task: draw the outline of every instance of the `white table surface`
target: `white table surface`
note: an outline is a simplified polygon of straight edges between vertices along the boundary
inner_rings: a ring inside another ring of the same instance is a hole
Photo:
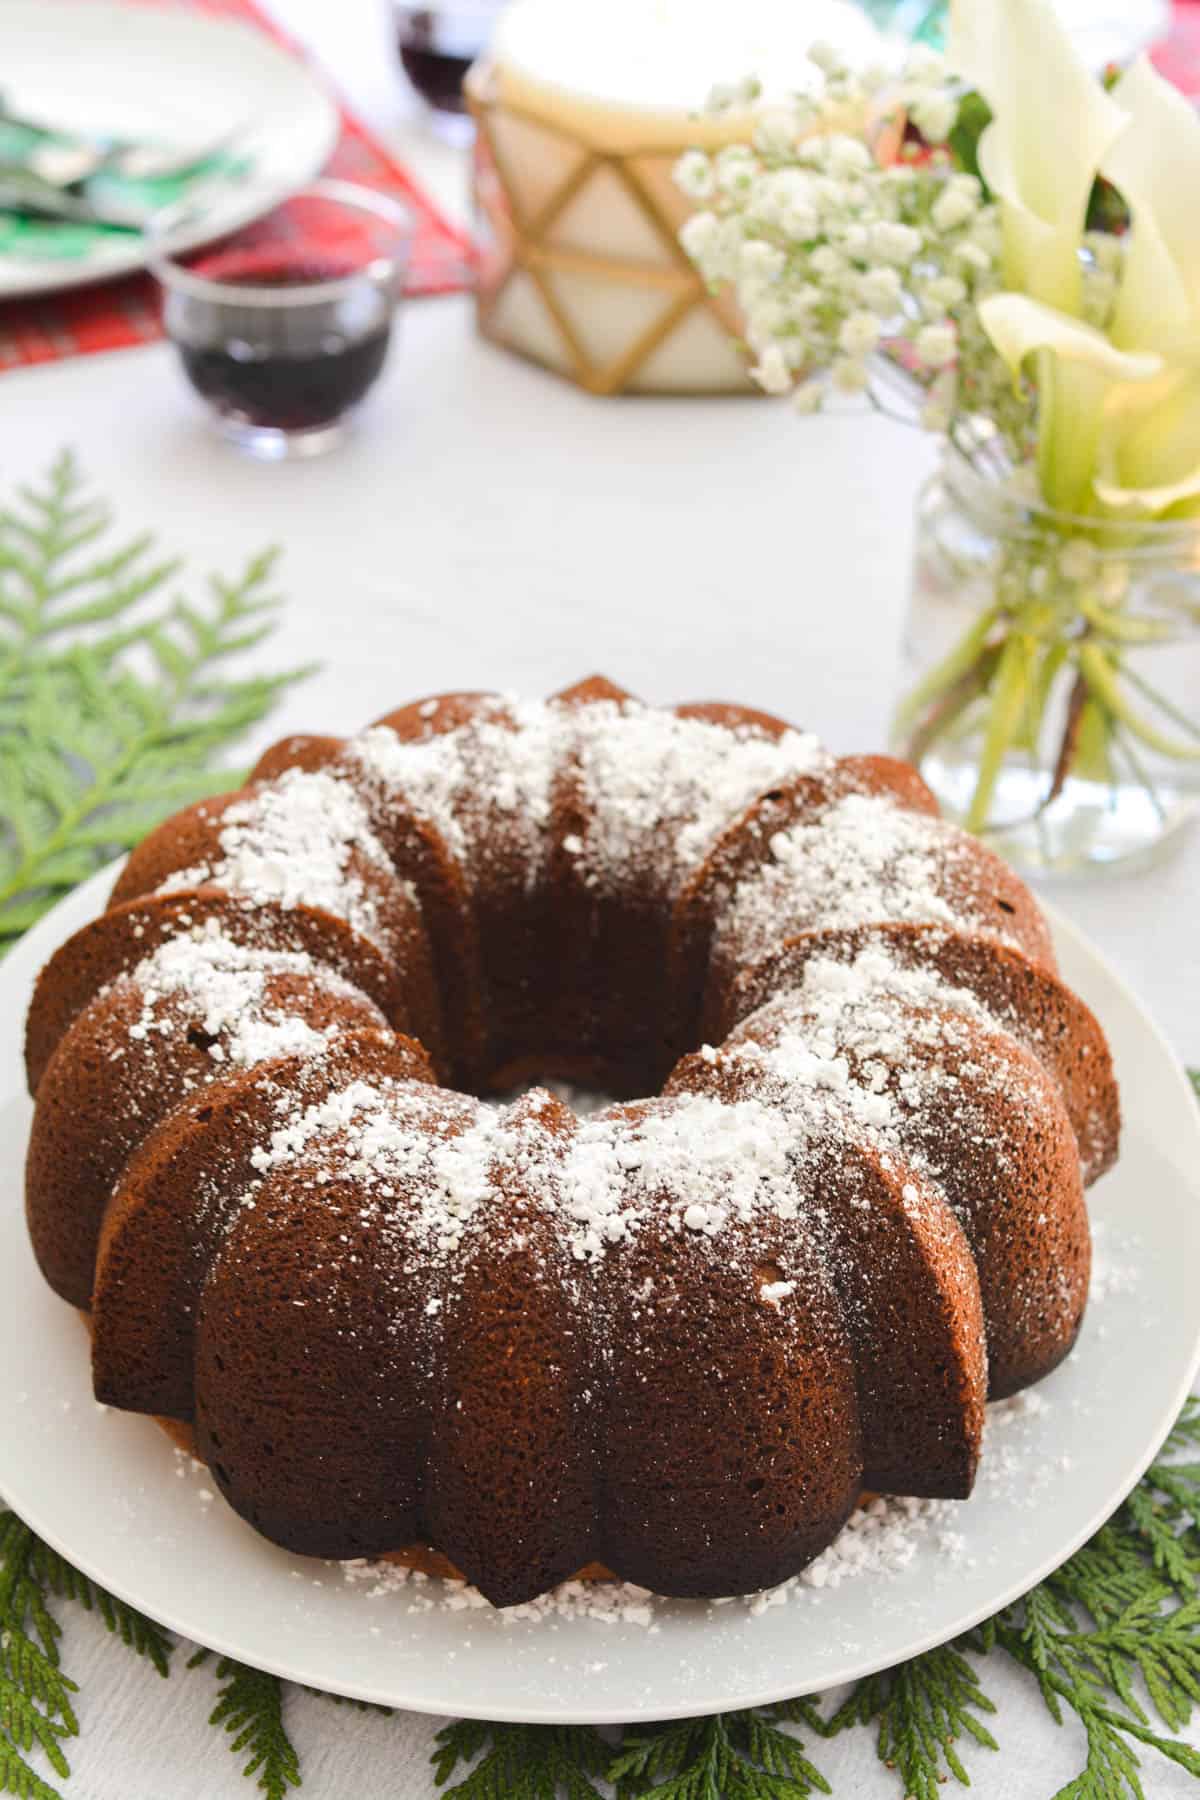
[[[500,686],[537,694],[598,670],[653,700],[717,696],[754,702],[811,726],[839,750],[880,747],[894,684],[914,489],[929,465],[926,446],[900,429],[849,417],[804,424],[757,401],[592,401],[475,341],[467,301],[449,299],[410,307],[403,342],[351,446],[312,466],[254,467],[214,441],[186,395],[164,346],[8,374],[0,380],[0,482],[29,474],[69,442],[132,524],[152,525],[169,545],[226,570],[268,540],[283,544],[287,615],[264,663],[323,662],[321,672],[289,694],[250,748],[291,730],[346,731],[408,698],[447,687]],[[64,1792],[81,1800],[229,1800],[252,1792],[208,1718],[212,1675],[182,1670],[162,1685],[89,1618],[64,1608],[66,1664],[81,1685],[82,1740],[70,1747],[76,1773]],[[1054,896],[1142,994],[1184,1060],[1200,1065],[1200,833],[1152,874],[1056,886]],[[463,214],[461,159],[425,138],[399,88],[382,8],[372,0],[274,0],[274,8],[449,209]],[[292,1691],[287,1714],[312,1800],[426,1800],[435,1793],[426,1756],[438,1720],[360,1716]],[[1020,1675],[996,1659],[985,1679],[999,1703],[1003,1757],[970,1753],[973,1792],[983,1800],[1043,1800],[1081,1767],[1082,1733],[1054,1729]],[[818,1749],[817,1760],[842,1799],[900,1800],[897,1780],[878,1768],[869,1732]],[[1196,1791],[1182,1773],[1146,1760],[1146,1794],[1166,1800]]]

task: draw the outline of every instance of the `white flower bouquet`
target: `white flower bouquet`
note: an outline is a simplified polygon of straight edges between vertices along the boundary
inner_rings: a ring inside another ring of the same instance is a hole
[[[1144,60],[1101,83],[1083,64],[1046,0],[954,0],[947,56],[920,47],[902,68],[848,69],[833,52],[813,48],[822,83],[784,106],[762,106],[753,143],[683,157],[676,178],[697,208],[682,231],[685,248],[712,286],[737,293],[756,380],[806,413],[819,412],[831,394],[852,395],[936,432],[1014,528],[993,532],[987,588],[972,587],[977,613],[900,707],[897,741],[921,758],[953,739],[975,759],[973,786],[960,807],[972,829],[1004,828],[1018,821],[997,802],[1003,772],[1015,756],[1045,777],[1022,785],[1020,807],[1038,818],[1057,803],[1074,774],[1116,789],[1127,772],[1157,801],[1158,767],[1200,764],[1200,688],[1184,706],[1137,667],[1137,649],[1200,633],[1200,324],[1200,115]],[[1177,610],[1145,617],[1145,566],[1167,548]],[[747,100],[746,84],[713,97],[716,106]]]

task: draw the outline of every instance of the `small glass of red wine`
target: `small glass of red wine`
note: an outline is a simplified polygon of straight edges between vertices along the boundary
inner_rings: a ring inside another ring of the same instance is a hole
[[[163,289],[163,323],[193,387],[207,404],[223,436],[262,460],[320,454],[341,442],[352,414],[383,371],[406,271],[411,233],[410,216],[403,204],[377,191],[339,180],[320,180],[247,227],[200,252],[179,248],[202,234],[202,218],[183,205],[160,212],[150,228],[150,263]]]
[[[469,144],[474,133],[463,92],[463,80],[471,64],[487,50],[502,0],[437,0],[433,5],[414,5],[405,0],[392,0],[398,55],[409,81],[428,109],[427,118],[436,134],[454,144]]]

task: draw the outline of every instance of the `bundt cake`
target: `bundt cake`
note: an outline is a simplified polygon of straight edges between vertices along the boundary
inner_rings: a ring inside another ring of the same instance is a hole
[[[596,678],[540,704],[458,693],[406,706],[351,741],[293,736],[266,753],[242,791],[185,809],[130,856],[105,913],[63,945],[40,976],[28,1022],[29,1080],[37,1102],[28,1159],[28,1228],[46,1280],[91,1319],[96,1395],[106,1403],[188,1423],[229,1504],[268,1537],[297,1552],[353,1559],[421,1542],[447,1557],[497,1605],[518,1604],[593,1562],[668,1596],[754,1591],[791,1575],[832,1540],[866,1486],[902,1495],[966,1497],[975,1475],[985,1401],[1040,1379],[1071,1349],[1088,1295],[1089,1237],[1082,1191],[1116,1156],[1119,1104],[1102,1030],[1057,976],[1048,929],[1026,887],[986,847],[943,820],[915,771],[886,757],[832,758],[810,737],[765,714],[727,704],[654,709]],[[496,1102],[536,1076],[580,1081],[617,1098],[585,1118],[541,1086]]]

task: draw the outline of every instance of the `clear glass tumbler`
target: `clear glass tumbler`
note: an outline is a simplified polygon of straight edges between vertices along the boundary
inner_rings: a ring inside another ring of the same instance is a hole
[[[151,265],[163,289],[165,328],[193,388],[207,404],[222,434],[249,454],[266,459],[320,454],[341,442],[348,421],[384,368],[406,271],[410,238],[410,216],[403,204],[374,190],[337,180],[321,180],[247,228],[200,252],[175,249],[182,240],[193,241],[201,226],[191,202],[158,215],[151,227]]]

